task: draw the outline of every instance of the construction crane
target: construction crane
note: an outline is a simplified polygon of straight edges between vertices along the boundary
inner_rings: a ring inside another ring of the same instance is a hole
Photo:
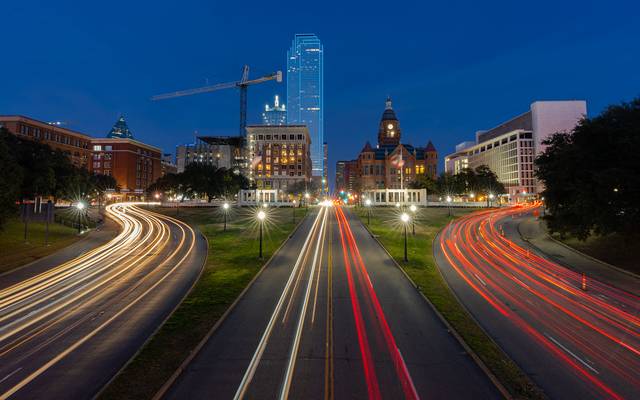
[[[239,88],[240,92],[240,121],[239,132],[240,136],[245,136],[247,105],[247,90],[248,86],[257,84],[272,80],[276,80],[278,83],[282,82],[282,72],[278,71],[258,78],[249,80],[249,65],[244,65],[241,79],[238,81],[223,83],[207,86],[179,91],[153,96],[151,100],[160,100],[205,93],[231,88]]]

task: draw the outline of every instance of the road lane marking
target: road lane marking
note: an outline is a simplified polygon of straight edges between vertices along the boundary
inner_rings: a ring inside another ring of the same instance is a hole
[[[22,367],[20,367],[4,377],[4,378],[0,380],[0,384],[1,383],[5,381],[15,374],[21,370],[22,370]]]
[[[312,262],[312,266],[307,283],[305,294],[302,300],[302,309],[299,315],[293,342],[291,346],[286,370],[280,393],[279,400],[284,400],[288,398],[300,344],[303,329],[313,285],[313,280],[314,274],[317,264],[321,264],[322,260],[322,252],[319,253],[320,246],[324,241],[324,236],[326,232],[326,223],[328,214],[328,210],[324,215],[317,242]]]
[[[261,337],[260,341],[234,396],[235,400],[242,399],[246,393],[260,362],[268,341],[276,322],[278,315],[281,311],[287,294],[295,277],[296,273],[300,267],[304,254],[306,253],[311,239],[317,229],[323,210],[321,209],[316,218],[307,236],[296,261],[269,321]]]
[[[327,269],[328,273],[327,292],[327,315],[326,328],[325,351],[325,400],[333,400],[334,396],[334,385],[333,362],[333,321],[332,276],[332,265],[333,261],[332,256],[332,244],[333,230],[331,226],[329,226],[328,268]]]
[[[599,374],[599,372],[586,362],[566,347],[563,345],[553,337],[546,333],[544,335],[569,354],[581,363],[586,367],[592,371],[597,374]]]
[[[41,366],[17,384],[7,391],[0,395],[0,399],[4,400],[10,397],[68,355],[99,333],[116,319],[126,312],[144,298],[176,271],[191,254],[196,242],[196,235],[194,230],[186,224],[170,217],[161,216],[175,222],[182,232],[182,240],[180,244],[174,251],[174,254],[181,250],[186,241],[187,233],[186,228],[190,233],[191,241],[184,256],[157,281],[142,293],[128,303],[121,309],[100,325],[43,365]],[[159,265],[158,271],[174,256],[172,255]],[[159,215],[154,213],[151,214]]]

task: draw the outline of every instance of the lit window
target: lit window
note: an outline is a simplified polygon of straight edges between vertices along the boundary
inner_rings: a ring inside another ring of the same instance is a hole
[[[100,151],[102,150],[102,146],[100,145],[94,145],[93,147],[93,151]]]

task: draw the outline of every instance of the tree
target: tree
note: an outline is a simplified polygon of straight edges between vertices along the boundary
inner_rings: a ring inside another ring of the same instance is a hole
[[[437,182],[430,177],[426,175],[417,175],[414,181],[409,184],[409,187],[413,189],[426,189],[428,194],[437,193]]]
[[[637,161],[640,148],[640,98],[631,102],[609,107],[597,117],[583,119],[572,132],[555,134],[542,143],[548,147],[536,160],[537,176],[545,185],[544,197],[549,211],[546,217],[550,231],[562,234],[570,234],[584,240],[593,233],[601,235],[617,232],[629,238],[638,238],[640,219],[640,178]]]
[[[480,165],[475,170],[476,182],[477,190],[476,188],[477,193],[487,197],[491,194],[495,195],[502,194],[506,192],[504,185],[499,181],[497,175],[486,165]]]
[[[8,218],[15,214],[16,210],[16,201],[19,195],[22,183],[23,170],[22,169],[13,155],[9,143],[9,136],[11,135],[5,128],[0,128],[0,172],[0,189],[0,230]]]

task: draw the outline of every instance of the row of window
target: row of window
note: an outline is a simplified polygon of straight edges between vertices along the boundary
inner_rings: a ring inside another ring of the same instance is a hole
[[[301,134],[288,134],[290,135],[284,134],[272,134],[274,135],[269,134],[263,135],[264,134],[260,134],[256,136],[258,136],[258,140],[303,140],[303,135]],[[255,135],[251,135],[250,139],[255,140]]]
[[[20,133],[27,136],[31,136],[37,139],[41,139],[67,145],[74,146],[79,148],[88,149],[89,143],[88,141],[84,141],[69,135],[61,134],[53,132],[49,130],[41,130],[40,128],[28,126],[29,125],[20,124]]]

